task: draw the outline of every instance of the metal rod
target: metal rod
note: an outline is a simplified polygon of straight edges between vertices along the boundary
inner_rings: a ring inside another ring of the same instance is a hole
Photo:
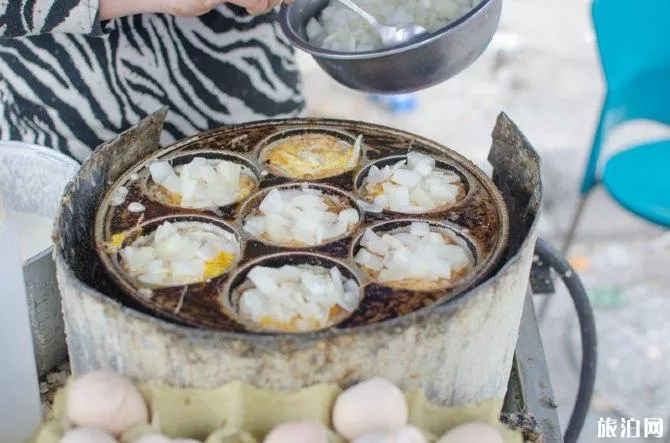
[[[566,235],[561,252],[564,255],[566,255],[571,245],[574,238],[575,234],[583,213],[587,200],[591,193],[590,192],[581,195],[576,211]]]
[[[587,193],[581,195],[575,214],[573,217],[571,224],[565,238],[561,252],[566,257],[574,237],[578,226],[584,211],[590,192]],[[553,299],[551,295],[544,297],[538,311],[538,319],[541,325],[546,318]]]

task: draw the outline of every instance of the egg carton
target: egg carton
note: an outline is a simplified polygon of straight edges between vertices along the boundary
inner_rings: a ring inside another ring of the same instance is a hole
[[[118,440],[122,443],[131,443],[143,436],[160,433],[173,438],[188,438],[209,443],[260,443],[277,425],[298,420],[311,420],[320,422],[330,429],[329,443],[346,443],[333,429],[331,419],[335,402],[343,391],[337,384],[319,384],[293,392],[287,392],[259,389],[241,382],[231,382],[219,388],[206,390],[178,388],[156,381],[136,385],[147,404],[150,414],[150,424],[136,426],[124,432]],[[500,409],[500,401],[496,399],[460,407],[440,407],[430,403],[420,391],[405,392],[409,423],[420,429],[429,443],[433,443],[442,435],[459,425],[472,422],[486,423],[498,429],[505,443],[523,443],[522,429],[514,430],[500,423],[497,414]],[[65,432],[73,428],[67,418],[66,409],[67,393],[74,380],[70,379],[67,386],[56,394],[52,414],[36,433],[32,443],[58,443]]]
[[[429,140],[405,132],[352,121],[324,120],[288,120],[261,122],[210,131],[184,140],[150,155],[125,172],[113,185],[100,205],[95,217],[94,242],[104,272],[99,275],[106,293],[117,293],[120,287],[127,300],[159,317],[190,326],[236,332],[259,331],[241,316],[236,291],[254,266],[311,265],[338,268],[343,276],[356,281],[360,290],[358,305],[354,311],[340,319],[332,328],[347,329],[384,321],[455,299],[488,277],[497,269],[507,244],[509,225],[507,210],[501,194],[490,179],[471,162],[454,151]],[[164,221],[203,223],[216,226],[231,234],[239,245],[240,253],[229,270],[206,281],[188,285],[161,287],[144,284],[126,272],[121,263],[119,247],[153,231]],[[402,288],[379,281],[353,261],[367,227],[380,234],[407,229],[415,221],[428,222],[432,229],[445,233],[464,246],[471,255],[471,267],[453,283],[435,290],[418,290]],[[285,247],[251,235],[242,228],[245,217],[254,212],[270,190],[298,188],[304,186],[317,189],[328,195],[334,195],[358,211],[360,220],[346,234],[312,247]],[[453,205],[419,214],[374,209],[362,191],[364,179],[372,166],[392,165],[405,158],[409,151],[430,155],[438,168],[455,173],[461,179],[462,191]],[[254,189],[247,197],[230,205],[207,209],[185,209],[157,195],[148,166],[157,161],[168,161],[174,166],[186,163],[196,157],[227,160],[241,165],[254,176]],[[300,144],[319,137],[334,138],[352,146],[362,135],[362,148],[359,162],[351,168],[325,177],[299,180],[284,176],[267,165],[267,151],[285,141]],[[124,200],[118,205],[119,190],[123,187]]]

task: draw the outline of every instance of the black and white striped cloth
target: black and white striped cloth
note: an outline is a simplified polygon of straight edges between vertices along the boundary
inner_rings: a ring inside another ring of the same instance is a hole
[[[0,139],[26,141],[54,148],[82,160],[100,143],[111,138],[164,105],[170,108],[162,142],[167,143],[214,127],[268,118],[280,118],[301,115],[304,109],[300,80],[292,49],[279,30],[276,11],[258,16],[250,16],[241,8],[226,4],[200,17],[184,18],[161,14],[144,14],[122,18],[101,24],[98,19],[97,0],[0,0]]]

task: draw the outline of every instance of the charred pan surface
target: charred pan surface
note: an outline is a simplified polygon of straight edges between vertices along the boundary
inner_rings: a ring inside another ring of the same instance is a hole
[[[213,130],[182,141],[153,153],[127,168],[110,188],[96,213],[94,232],[95,247],[98,253],[96,259],[110,279],[103,286],[118,288],[107,295],[126,297],[157,316],[190,326],[235,332],[244,329],[227,314],[224,292],[236,269],[209,281],[181,287],[153,288],[149,291],[129,279],[110,245],[115,234],[123,234],[127,241],[144,224],[158,218],[177,218],[190,215],[211,217],[227,223],[244,239],[244,245],[238,265],[269,255],[297,251],[320,254],[342,260],[354,269],[352,242],[368,227],[378,222],[408,218],[449,224],[470,240],[475,263],[469,275],[462,279],[459,285],[435,291],[418,291],[395,289],[376,283],[366,275],[361,276],[364,293],[358,309],[338,327],[351,328],[402,316],[431,305],[449,300],[485,279],[496,267],[506,246],[509,227],[507,210],[501,195],[493,183],[470,162],[450,149],[425,139],[388,128],[348,121],[324,120],[290,120],[262,122]],[[298,182],[304,182],[335,188],[351,199],[362,218],[355,232],[314,247],[283,247],[251,237],[243,229],[244,218],[262,201],[262,191],[272,187]],[[388,163],[412,150],[429,155],[437,161],[438,167],[451,170],[461,177],[462,190],[454,205],[422,214],[404,214],[387,211],[380,213],[369,212],[356,203],[366,199],[359,187],[370,163],[381,161]],[[182,164],[197,156],[217,158],[217,154],[223,159],[239,162],[249,167],[257,180],[257,187],[244,199],[228,206],[209,209],[189,209],[155,198],[149,190],[151,183],[148,165],[157,160],[179,159]],[[355,140],[359,135],[363,136],[361,158],[354,168],[330,177],[314,179],[290,179],[263,168],[263,156],[268,146],[275,146],[285,138],[301,139],[300,134],[308,135],[310,140],[320,133],[331,138],[335,135],[343,140]],[[111,198],[121,186],[129,190],[123,204],[114,206]],[[132,202],[140,203],[145,209],[140,212],[131,212],[127,206]]]

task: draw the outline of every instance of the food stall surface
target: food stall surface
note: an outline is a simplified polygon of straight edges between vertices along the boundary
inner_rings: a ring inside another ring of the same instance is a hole
[[[495,167],[494,180],[508,200],[508,206],[514,208],[511,214],[514,227],[510,234],[509,261],[497,276],[503,276],[523,270],[524,274],[519,274],[520,281],[527,281],[534,241],[535,222],[541,194],[538,159],[532,148],[514,125],[505,115],[501,115],[493,134],[493,144],[490,160]],[[508,396],[507,409],[509,413],[519,412],[529,414],[540,418],[537,423],[546,441],[561,441],[549,383],[546,374],[546,365],[542,363],[542,352],[536,323],[529,308],[530,298],[521,291],[519,315],[525,298],[527,307],[522,332],[524,336],[516,355],[517,370],[512,377],[513,382]],[[91,160],[90,166],[85,165],[80,174],[84,178],[101,172],[94,168],[104,168],[104,158],[112,153],[120,142],[115,142],[98,151],[99,157]],[[70,230],[64,229],[62,223],[67,223],[71,215],[66,213],[59,221],[60,245],[73,241]],[[99,366],[104,361],[82,360],[83,354],[74,354],[83,371],[89,365]],[[132,320],[137,314],[125,309],[118,316]],[[495,289],[497,277],[481,287],[485,289]],[[72,343],[85,339],[86,335],[76,338],[82,332],[76,328]],[[156,376],[148,373],[135,376],[141,379],[152,379]],[[61,281],[61,288],[68,288],[69,278]],[[66,311],[72,320],[77,311],[69,311],[66,303]],[[132,138],[129,134],[118,139],[121,143]],[[69,205],[71,201],[80,202],[75,198],[65,198],[64,202]],[[94,186],[100,181],[90,181],[82,186]],[[513,295],[518,288],[515,284],[515,289],[507,293],[503,290],[502,294]],[[155,144],[147,143],[146,149],[155,149]],[[68,190],[77,189],[83,182],[76,182],[75,187]],[[109,177],[118,176],[119,171],[114,171]],[[136,358],[135,353],[132,359],[128,356],[127,363]],[[82,341],[78,346],[89,346]],[[92,293],[101,302],[107,302]],[[199,381],[178,383],[203,383]],[[540,255],[538,263],[545,259]],[[506,384],[509,376],[504,374]],[[90,172],[87,168],[93,168],[95,172]],[[455,392],[462,391],[462,385]],[[79,217],[74,220],[89,219]],[[118,308],[110,305],[110,310]],[[89,314],[86,321],[91,321]],[[119,359],[118,349],[115,354]]]

